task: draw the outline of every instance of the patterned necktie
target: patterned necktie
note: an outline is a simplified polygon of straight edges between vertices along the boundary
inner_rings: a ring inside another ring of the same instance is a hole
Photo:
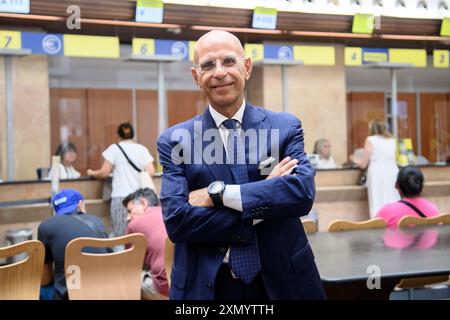
[[[250,284],[261,268],[257,242],[256,231],[254,237],[255,241],[251,244],[239,245],[232,245],[230,250],[229,263],[235,275],[245,283]],[[223,122],[223,124],[229,131],[227,142],[227,153],[228,163],[231,163],[230,168],[236,184],[243,184],[249,182],[247,167],[245,159],[245,147],[243,143],[243,140],[236,129],[236,120],[232,119],[228,119]]]

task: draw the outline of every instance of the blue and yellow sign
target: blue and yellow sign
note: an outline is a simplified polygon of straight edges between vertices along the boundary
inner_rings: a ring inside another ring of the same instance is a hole
[[[149,57],[166,56],[170,56],[178,58],[181,60],[193,60],[193,54],[195,43],[195,41],[183,41],[169,40],[155,39],[133,38],[132,43],[132,53],[138,55],[144,55]]]
[[[345,66],[358,66],[380,62],[393,63],[400,63],[409,64],[413,67],[427,67],[427,61],[426,50],[422,49],[410,49],[378,48],[345,47]]]
[[[389,53],[388,49],[380,48],[363,48],[362,51],[362,64],[368,64],[376,62],[388,62],[389,60]]]
[[[253,61],[262,61],[265,59],[269,59],[273,61],[278,61],[281,63],[284,61],[301,61],[305,65],[317,65],[330,66],[335,65],[335,48],[330,46],[308,46],[294,45],[296,46],[288,45],[277,45],[249,44],[245,44],[245,53],[247,57],[251,57]]]

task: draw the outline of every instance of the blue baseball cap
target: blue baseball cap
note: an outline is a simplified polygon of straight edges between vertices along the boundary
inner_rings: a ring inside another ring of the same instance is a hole
[[[80,200],[84,200],[83,196],[75,189],[63,189],[52,198],[52,204],[57,215],[70,214],[76,211],[78,204]]]

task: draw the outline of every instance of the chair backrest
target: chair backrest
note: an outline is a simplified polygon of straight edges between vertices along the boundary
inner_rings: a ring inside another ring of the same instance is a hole
[[[141,273],[143,266],[147,243],[144,235],[139,233],[135,233],[119,237],[107,239],[82,237],[74,239],[67,244],[65,254],[65,269],[68,294],[70,300],[141,300]],[[125,250],[111,253],[99,254],[81,252],[84,247],[107,248],[129,244]]]
[[[398,225],[398,227],[406,227],[419,225],[429,225],[446,224],[450,224],[450,213],[446,213],[435,216],[423,218],[422,217],[410,216],[405,216],[399,220]]]
[[[23,252],[26,252],[28,256],[24,260],[4,266],[0,266],[0,300],[38,300],[40,293],[40,287],[44,264],[45,252],[45,247],[40,241],[34,240],[29,240],[11,246],[0,248],[0,258],[11,257]]]
[[[386,228],[386,224],[385,220],[378,218],[356,222],[352,221],[340,220],[335,220],[330,223],[328,227],[328,231],[331,232],[349,231],[354,230],[373,229],[377,229]]]
[[[174,245],[169,238],[166,238],[165,245],[165,251],[164,262],[167,279],[169,288],[170,288],[171,278],[172,265],[173,261],[174,251]]]
[[[306,233],[313,233],[317,232],[317,225],[315,221],[310,219],[303,219],[305,220],[301,220],[301,224],[302,223]]]

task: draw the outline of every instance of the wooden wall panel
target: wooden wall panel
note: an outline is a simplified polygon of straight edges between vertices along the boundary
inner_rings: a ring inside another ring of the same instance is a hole
[[[117,130],[118,125],[124,122],[132,122],[132,94],[131,90],[110,89],[87,89],[88,119],[88,124],[89,132],[88,137],[89,153],[89,168],[99,168],[103,162],[102,152],[111,144],[118,141]]]
[[[156,164],[156,143],[159,135],[158,132],[158,95],[157,91],[153,90],[136,90],[137,119],[138,137],[138,142],[146,146],[149,150],[152,155],[155,159],[155,166]]]
[[[88,167],[88,131],[87,127],[88,123],[87,114],[86,93],[86,89],[76,89],[50,88],[50,106],[51,110],[50,114],[51,124],[51,151],[53,155],[57,148],[60,142],[69,141],[74,143],[77,149],[77,157],[74,166],[84,176]]]
[[[368,135],[368,125],[371,120],[376,119],[385,119],[385,114],[384,107],[385,103],[384,92],[353,92],[347,94],[348,134],[348,153],[349,155],[353,153],[356,148],[363,148],[365,139]]]
[[[397,97],[398,105],[398,132],[399,138],[412,138],[414,152],[417,154],[417,141],[416,118],[416,93],[399,93]]]
[[[442,93],[422,93],[420,97],[421,135],[422,155],[432,162],[439,161],[445,161],[449,152],[449,115],[449,105],[448,94]]]
[[[201,91],[168,91],[167,94],[168,116],[168,123],[169,127],[192,118],[197,115],[202,113],[208,104],[207,99],[203,95]]]

